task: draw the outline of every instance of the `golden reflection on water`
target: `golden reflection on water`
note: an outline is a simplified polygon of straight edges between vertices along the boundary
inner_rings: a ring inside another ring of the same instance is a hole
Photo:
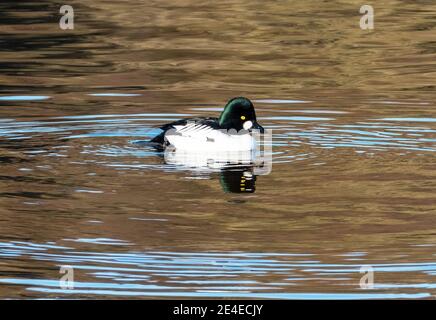
[[[436,43],[434,39],[436,5],[428,1],[388,1],[375,5],[375,31],[360,30],[359,1],[276,1],[226,1],[213,4],[205,1],[151,1],[95,2],[70,1],[76,12],[74,32],[58,29],[59,7],[53,2],[0,3],[3,18],[0,52],[0,166],[1,297],[44,297],[71,296],[72,292],[57,291],[56,284],[33,281],[37,279],[58,280],[58,266],[67,262],[77,268],[76,280],[85,283],[75,296],[91,297],[112,296],[156,297],[196,294],[203,298],[217,293],[267,297],[308,297],[304,293],[357,295],[370,294],[433,294],[435,227],[435,103]],[[215,115],[230,97],[244,95],[254,100],[260,123],[274,132],[274,160],[272,174],[257,177],[254,194],[224,193],[219,172],[184,171],[165,164],[162,156],[131,141],[149,139],[157,125],[184,117]],[[359,269],[362,264],[375,266],[378,288],[368,292],[359,288]],[[111,291],[96,292],[92,289],[96,282],[112,284]],[[127,279],[138,286],[127,289],[121,286]],[[217,280],[224,289],[203,283]],[[205,270],[186,276],[198,267]],[[230,274],[234,282],[222,282]],[[162,287],[157,292],[150,284]]]

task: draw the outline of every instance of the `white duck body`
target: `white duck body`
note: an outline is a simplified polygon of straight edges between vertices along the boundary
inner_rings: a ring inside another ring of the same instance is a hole
[[[246,130],[241,131],[238,133],[234,130],[224,130],[213,128],[207,125],[193,122],[189,122],[183,125],[174,125],[172,130],[168,130],[165,134],[165,139],[174,147],[179,150],[193,151],[210,152],[233,151],[235,152],[256,150],[257,146],[257,141],[254,135]]]

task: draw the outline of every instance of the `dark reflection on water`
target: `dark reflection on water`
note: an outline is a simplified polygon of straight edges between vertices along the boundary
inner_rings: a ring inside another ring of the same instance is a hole
[[[220,177],[220,182],[224,192],[239,193],[254,193],[255,191],[256,176],[250,168],[246,168],[245,170],[241,169],[225,170],[221,172]]]
[[[376,29],[370,32],[358,29],[358,4],[331,1],[245,2],[232,0],[221,3],[182,1],[176,7],[173,2],[101,1],[71,1],[76,13],[75,30],[59,30],[59,4],[53,1],[1,2],[0,77],[0,278],[0,297],[202,297],[317,298],[427,298],[435,294],[435,169],[436,133],[434,24],[436,9],[431,2],[390,1],[376,5]],[[260,124],[273,131],[272,172],[261,175],[243,160],[236,168],[216,168],[200,157],[186,164],[174,154],[159,152],[143,142],[159,133],[159,125],[185,117],[217,116],[228,98],[242,95],[253,99]],[[59,287],[60,266],[71,265],[75,271],[75,290]],[[365,290],[359,286],[361,265],[371,265],[376,274],[374,288]]]

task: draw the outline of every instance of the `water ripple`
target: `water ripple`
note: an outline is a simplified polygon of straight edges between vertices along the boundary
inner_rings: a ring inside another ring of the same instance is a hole
[[[308,253],[214,252],[173,252],[153,251],[111,252],[106,249],[102,251],[85,251],[52,244],[38,244],[27,242],[1,242],[0,247],[0,255],[5,259],[19,258],[31,262],[37,268],[39,263],[46,262],[61,266],[71,266],[75,272],[74,289],[65,289],[60,287],[59,277],[40,279],[26,277],[27,271],[15,272],[15,277],[1,276],[0,283],[24,287],[31,292],[52,293],[64,296],[77,295],[102,296],[199,297],[270,298],[293,299],[330,299],[419,298],[428,297],[432,294],[426,291],[435,288],[433,284],[405,283],[398,284],[386,283],[377,283],[372,290],[361,292],[301,292],[295,288],[305,285],[301,282],[323,282],[330,285],[349,286],[351,291],[359,285],[361,264],[339,263],[327,263],[307,258],[316,256]],[[375,273],[432,272],[436,269],[436,262],[418,263],[372,263]],[[121,242],[113,239],[90,238],[74,240],[100,246],[109,246]],[[351,252],[344,256],[363,256],[363,252]],[[384,291],[392,288],[406,291],[393,293]],[[407,289],[420,289],[422,292],[408,292]],[[347,273],[349,277],[337,277]]]

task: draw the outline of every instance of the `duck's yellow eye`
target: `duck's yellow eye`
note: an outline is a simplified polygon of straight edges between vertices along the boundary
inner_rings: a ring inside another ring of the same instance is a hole
[[[245,120],[247,118],[245,116],[241,116],[241,120]]]

